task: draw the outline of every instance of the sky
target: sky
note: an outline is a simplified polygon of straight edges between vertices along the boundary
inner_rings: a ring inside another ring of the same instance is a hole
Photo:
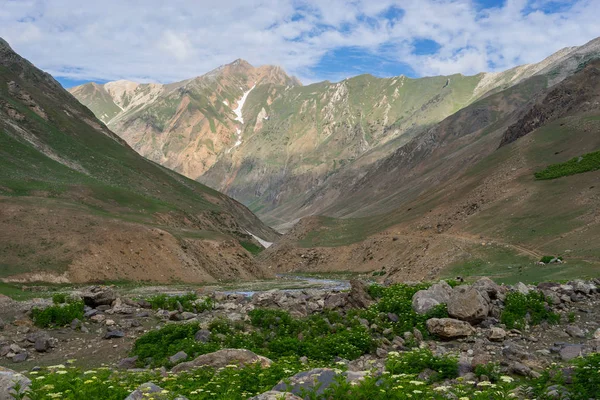
[[[564,47],[580,45],[600,36],[600,0],[219,0],[113,0],[93,1],[71,0],[0,0],[0,35],[19,53],[69,87],[89,81],[102,82],[124,79],[142,82],[168,83],[201,75],[241,57],[256,66],[267,64],[279,65],[306,84],[323,80],[338,81],[348,77],[366,73],[381,77],[404,75],[415,77],[460,73],[470,75],[485,71],[501,71],[521,64],[537,62]]]

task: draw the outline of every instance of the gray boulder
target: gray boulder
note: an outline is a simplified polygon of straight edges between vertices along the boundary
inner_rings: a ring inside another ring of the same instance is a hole
[[[189,356],[183,351],[181,351],[168,358],[170,359],[169,360],[172,364],[176,364],[186,359]]]
[[[434,318],[427,320],[426,325],[428,330],[431,334],[436,335],[443,339],[452,339],[470,336],[475,333],[474,329],[469,323],[455,319],[449,318]]]
[[[151,382],[148,382],[141,385],[124,400],[146,400],[150,399],[155,400],[166,400],[172,398],[170,394],[162,394],[163,389]],[[188,399],[182,396],[179,396],[174,399],[177,400],[186,400]]]
[[[414,311],[420,314],[425,314],[439,304],[444,304],[448,302],[453,291],[451,287],[445,281],[441,281],[433,285],[429,289],[419,291],[414,294],[412,300],[412,307]]]
[[[223,349],[215,352],[202,355],[193,360],[188,362],[184,362],[173,367],[172,371],[176,373],[204,366],[208,366],[214,368],[219,368],[234,364],[235,365],[246,365],[258,363],[264,368],[269,367],[272,363],[272,361],[266,357],[260,356],[246,349]]]
[[[325,390],[335,382],[337,377],[340,372],[336,372],[336,370],[328,368],[317,368],[312,370],[298,373],[290,378],[280,381],[272,390],[277,391],[290,392],[296,395],[301,395],[303,391],[309,391],[314,390],[318,395],[323,394]],[[340,373],[345,377],[347,382],[351,382],[363,380],[368,373],[367,371],[363,371],[351,372],[349,371]]]
[[[203,343],[207,343],[210,339],[212,334],[211,333],[210,331],[205,329],[200,329],[202,330],[197,331],[195,335],[195,341]]]
[[[369,294],[367,290],[368,286],[365,282],[353,279],[349,281],[351,286],[348,298],[348,302],[349,306],[357,308],[367,308],[372,305],[375,301]]]
[[[24,393],[28,389],[31,384],[31,382],[28,378],[21,374],[8,368],[0,367],[0,400],[14,400],[15,398],[13,395],[17,394],[14,387],[18,384],[21,388],[19,393]]]
[[[288,392],[288,393],[272,390],[267,392],[266,392],[250,398],[247,400],[302,400],[302,398]]]
[[[109,306],[116,300],[117,296],[113,289],[105,286],[93,286],[88,288],[83,292],[81,296],[85,304],[90,307],[95,308],[99,306]]]
[[[489,312],[489,303],[475,288],[468,286],[460,286],[454,289],[447,304],[448,306],[448,314],[454,318],[473,323],[477,323],[483,321],[487,316]]]

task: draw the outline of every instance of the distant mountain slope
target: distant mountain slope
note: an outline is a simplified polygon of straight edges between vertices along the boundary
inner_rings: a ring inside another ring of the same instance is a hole
[[[312,217],[303,219],[281,241],[266,252],[264,262],[280,271],[356,270],[381,272],[393,280],[433,279],[445,275],[491,275],[510,280],[540,280],[541,276],[561,278],[596,276],[600,271],[600,245],[596,239],[600,233],[599,170],[548,180],[536,180],[533,174],[552,164],[561,163],[600,150],[600,58],[592,55],[581,58],[577,63],[564,59],[553,69],[565,72],[562,80],[546,90],[547,83],[557,77],[552,72],[538,75],[508,89],[487,96],[449,117],[364,171],[360,178],[337,187],[325,187],[329,194],[336,192],[325,207],[324,214],[346,218]],[[568,263],[544,267],[535,264],[542,255],[564,255]]]
[[[483,73],[468,77],[458,75],[412,79],[402,76],[384,79],[363,75],[335,83],[324,82],[303,86],[279,69],[267,66],[255,68],[240,60],[197,78],[169,85],[140,85],[129,82],[108,83],[99,90],[92,84],[74,88],[70,91],[139,152],[150,159],[226,193],[247,205],[272,226],[286,227],[302,216],[325,213],[338,196],[336,189],[346,187],[362,177],[370,165],[386,157],[418,135],[449,116],[480,99],[511,87],[537,75],[546,77],[546,85],[553,85],[572,73],[580,63],[597,54],[598,40],[579,47],[563,49],[539,63],[521,66],[499,73]],[[124,110],[115,114],[115,106]]]
[[[246,207],[224,195],[143,158],[112,132],[53,79],[16,54],[4,40],[0,41],[0,278],[15,281],[35,280],[64,281],[122,280],[183,281],[195,282],[266,276],[243,246],[259,246],[250,233],[272,242],[277,237],[276,233],[264,225]],[[109,96],[94,97],[107,115],[116,110]],[[90,84],[91,92],[103,94],[103,87]],[[126,95],[116,107],[127,108]]]

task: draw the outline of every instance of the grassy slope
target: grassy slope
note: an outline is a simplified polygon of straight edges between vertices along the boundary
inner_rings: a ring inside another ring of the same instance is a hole
[[[80,104],[54,81],[6,48],[1,48],[0,55],[0,159],[0,197],[6,205],[22,203],[24,207],[41,207],[53,209],[58,213],[66,212],[73,216],[89,216],[95,225],[99,220],[133,222],[151,226],[159,226],[180,238],[200,238],[220,241],[232,239],[251,240],[245,229],[262,236],[274,238],[275,234],[261,223],[249,210],[226,196],[199,183],[179,175],[141,157],[126,145],[115,135],[96,121],[92,113]],[[31,265],[21,264],[38,251],[24,243],[11,243],[8,237],[0,250],[3,274],[45,269],[44,264],[38,259]],[[48,268],[62,270],[69,264],[69,256],[55,262],[49,262]],[[45,111],[45,118],[34,112],[31,101]],[[16,82],[17,91],[9,89],[9,82]],[[61,243],[56,242],[50,245],[60,247]]]

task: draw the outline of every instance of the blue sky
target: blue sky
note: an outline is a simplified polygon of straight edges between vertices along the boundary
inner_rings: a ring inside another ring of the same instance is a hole
[[[66,88],[89,81],[101,82],[123,79],[147,82],[172,82],[203,74],[220,65],[242,57],[254,65],[271,64],[279,65],[306,83],[327,79],[334,81],[365,73],[383,77],[403,74],[413,77],[460,73],[469,75],[484,71],[499,71],[524,63],[537,62],[563,47],[581,45],[599,36],[600,0],[316,0],[232,0],[225,2],[183,0],[131,2],[119,0],[106,0],[102,2],[81,2],[77,0],[0,0],[0,33],[17,51],[35,64],[54,75]]]

